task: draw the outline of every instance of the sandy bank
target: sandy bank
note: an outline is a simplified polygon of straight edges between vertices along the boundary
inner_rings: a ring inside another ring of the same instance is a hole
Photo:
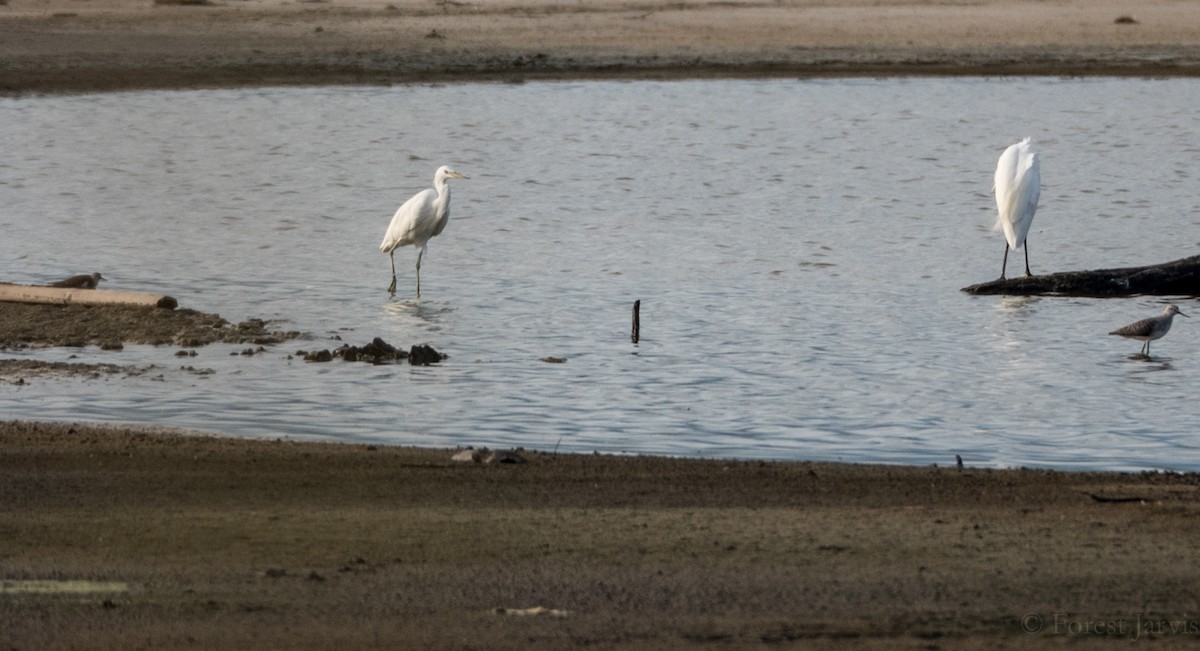
[[[897,74],[1066,74],[1197,75],[1200,71],[1200,4],[1175,0],[1118,1],[1033,1],[977,0],[973,2],[830,0],[647,3],[624,0],[566,3],[524,0],[433,2],[426,0],[323,0],[308,2],[244,0],[189,4],[140,0],[8,0],[0,9],[0,91],[12,93],[301,84],[380,84],[456,80],[521,80],[541,78],[878,75]]]

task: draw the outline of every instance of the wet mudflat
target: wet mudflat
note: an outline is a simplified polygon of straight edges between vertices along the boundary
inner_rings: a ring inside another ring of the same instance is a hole
[[[413,645],[429,648],[735,648],[779,642],[824,648],[1057,648],[1066,641],[1128,643],[1146,622],[1182,623],[1199,608],[1182,567],[1195,567],[1200,478],[1194,475],[1083,473],[945,467],[905,467],[794,462],[741,462],[599,455],[556,455],[522,450],[523,464],[457,463],[449,450],[277,441],[268,430],[253,441],[116,427],[8,422],[0,425],[0,486],[7,498],[0,519],[4,582],[62,581],[62,591],[13,587],[0,591],[0,622],[15,648],[127,648],[134,642],[157,648],[316,648]],[[1097,620],[1127,627],[1124,635],[1100,635],[1083,625]],[[1159,627],[1156,642],[1171,649],[1193,641]],[[87,581],[87,591],[64,582]]]
[[[218,315],[187,309],[172,310],[155,308],[114,306],[59,305],[0,302],[0,349],[59,346],[75,347],[96,346],[115,350],[125,344],[146,344],[160,346],[197,347],[219,342],[272,345],[304,336],[299,331],[283,331],[260,319],[248,319],[234,325]]]

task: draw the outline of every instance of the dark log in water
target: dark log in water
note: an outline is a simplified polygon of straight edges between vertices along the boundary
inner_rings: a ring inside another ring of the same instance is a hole
[[[1161,264],[1139,267],[1055,273],[1047,275],[1001,279],[972,285],[961,290],[976,295],[1054,295],[1088,297],[1108,297],[1142,295],[1179,295],[1200,296],[1200,255]]]

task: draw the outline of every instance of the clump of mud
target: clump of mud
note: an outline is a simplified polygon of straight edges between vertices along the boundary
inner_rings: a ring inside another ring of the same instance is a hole
[[[0,302],[0,350],[58,346],[79,347],[95,345],[105,350],[119,350],[126,344],[172,345],[185,349],[192,349],[214,343],[248,344],[254,346],[241,351],[242,355],[250,356],[266,351],[264,347],[309,336],[304,333],[274,329],[269,321],[253,318],[234,325],[219,316],[188,309],[173,310],[119,305],[53,305]],[[306,361],[327,362],[336,358],[378,364],[407,362],[413,365],[429,365],[441,362],[448,356],[427,345],[415,345],[407,350],[399,349],[377,337],[364,346],[343,345],[331,351],[298,352]],[[61,368],[49,363],[29,362],[40,366],[15,367],[16,362],[7,362],[7,367],[0,366],[0,379],[34,375],[54,375],[69,374],[92,377],[123,373],[127,376],[143,374],[145,370],[126,366],[68,364]],[[176,356],[194,356],[194,351],[179,351]]]
[[[402,362],[406,360],[413,365],[428,365],[438,363],[447,358],[445,354],[439,352],[427,345],[414,345],[407,351],[399,349],[376,337],[370,343],[360,347],[347,344],[332,350],[310,351],[298,351],[298,355],[311,362],[329,362],[336,358],[351,362],[358,361],[371,363],[376,365]]]

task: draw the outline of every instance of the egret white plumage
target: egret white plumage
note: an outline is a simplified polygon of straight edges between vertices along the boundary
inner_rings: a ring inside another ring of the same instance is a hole
[[[1026,276],[1030,276],[1026,238],[1036,211],[1040,194],[1040,156],[1030,148],[1030,138],[1026,137],[1022,141],[1008,147],[999,158],[994,178],[994,186],[998,215],[994,230],[1003,230],[1006,243],[1001,279],[1005,278],[1008,251],[1025,247]]]
[[[449,218],[450,194],[448,178],[464,179],[468,178],[446,166],[441,166],[436,170],[433,188],[421,191],[402,204],[393,216],[379,250],[389,254],[393,276],[387,292],[394,295],[397,283],[394,261],[394,250],[398,247],[412,244],[418,248],[416,271],[417,297],[420,298],[420,266],[429,239],[439,234],[444,230]]]
[[[1113,331],[1108,334],[1145,341],[1142,351],[1142,355],[1149,356],[1149,342],[1163,337],[1170,330],[1174,315],[1189,317],[1180,311],[1174,304],[1168,304],[1160,316],[1143,319]]]

